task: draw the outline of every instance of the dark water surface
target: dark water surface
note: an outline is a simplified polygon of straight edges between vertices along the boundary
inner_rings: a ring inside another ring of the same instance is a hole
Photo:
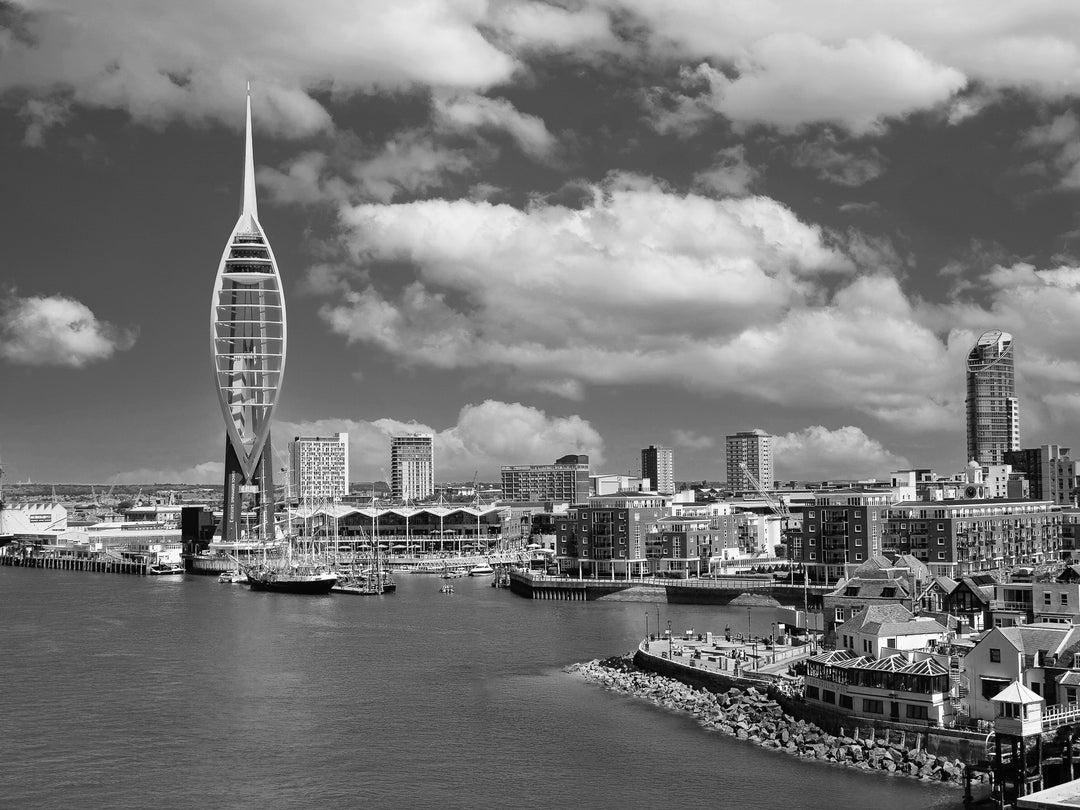
[[[704,730],[689,718],[591,686],[561,669],[570,663],[629,652],[645,630],[645,614],[655,631],[656,607],[639,603],[531,601],[491,588],[488,577],[456,580],[454,595],[440,595],[437,577],[402,574],[393,595],[309,597],[259,593],[204,577],[138,577],[2,567],[0,571],[0,676],[4,697],[0,725],[0,808],[512,807],[517,808],[863,808],[879,810],[961,807],[960,791],[796,759]],[[661,620],[677,629],[745,629],[746,609],[661,605]],[[769,634],[772,611],[758,608],[752,616],[754,634]]]

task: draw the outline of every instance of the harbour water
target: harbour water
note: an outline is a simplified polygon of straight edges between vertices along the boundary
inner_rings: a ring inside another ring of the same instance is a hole
[[[960,790],[796,759],[701,729],[692,719],[589,685],[562,669],[570,663],[629,652],[649,626],[656,631],[656,605],[621,602],[582,603],[527,600],[490,587],[488,577],[456,580],[454,595],[439,594],[439,578],[401,574],[395,595],[311,597],[258,593],[208,577],[134,577],[0,567],[0,678],[5,687],[0,739],[0,805],[8,808],[387,807],[643,808],[701,806],[752,808],[960,808]],[[661,627],[744,631],[749,620],[745,608],[660,605]],[[773,611],[759,607],[750,614],[754,634],[769,634]]]

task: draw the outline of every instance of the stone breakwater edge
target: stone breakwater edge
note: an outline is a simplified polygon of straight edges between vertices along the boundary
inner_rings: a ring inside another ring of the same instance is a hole
[[[958,759],[937,756],[920,747],[912,748],[866,731],[854,730],[855,736],[831,735],[812,723],[795,719],[785,713],[780,705],[752,686],[744,690],[734,687],[720,694],[690,686],[672,678],[642,670],[633,663],[631,655],[570,665],[565,671],[581,675],[588,682],[613,691],[644,699],[670,710],[694,716],[703,727],[773,750],[805,759],[819,760],[837,765],[910,777],[962,788],[965,777],[965,763]],[[971,775],[975,782],[985,781],[986,775],[977,771]]]

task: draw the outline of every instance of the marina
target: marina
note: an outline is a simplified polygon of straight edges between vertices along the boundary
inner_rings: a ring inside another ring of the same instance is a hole
[[[0,770],[0,793],[10,807],[145,807],[147,772],[155,773],[154,805],[166,809],[242,801],[243,806],[352,806],[362,792],[366,806],[476,807],[476,773],[493,771],[514,788],[516,806],[529,810],[563,806],[649,810],[662,801],[695,805],[722,795],[725,806],[859,809],[872,800],[877,810],[960,808],[961,790],[788,757],[706,730],[691,718],[600,689],[564,669],[595,658],[626,654],[640,642],[643,608],[635,603],[600,602],[587,606],[507,597],[479,577],[455,581],[453,597],[439,595],[437,580],[402,576],[394,599],[294,598],[223,587],[211,577],[93,577],[62,571],[48,575],[4,566],[0,573],[6,620],[0,678],[22,686],[6,705],[5,769]],[[745,610],[719,606],[674,606],[661,612],[679,628],[745,623]],[[754,634],[768,634],[773,615],[764,609],[754,614]],[[417,778],[402,779],[405,756],[413,757]]]

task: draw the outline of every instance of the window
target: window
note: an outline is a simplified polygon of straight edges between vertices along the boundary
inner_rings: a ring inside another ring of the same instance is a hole
[[[944,537],[939,537],[938,540],[938,544],[940,545],[944,545],[945,541]]]
[[[816,553],[812,551],[809,554],[809,559],[813,562],[816,558]]]
[[[807,698],[816,700],[819,699],[819,690],[817,686],[811,685],[806,685],[804,691],[805,697]]]
[[[923,720],[929,720],[928,707],[924,705],[918,705],[908,704],[906,708],[906,715],[908,719]]]
[[[812,519],[815,518],[816,513],[814,513],[816,512],[812,510],[810,511],[809,512],[808,517]]]
[[[982,678],[981,689],[981,695],[984,699],[989,700],[1006,688],[1010,684],[1010,679],[988,678]]]
[[[839,697],[839,706],[844,709],[853,710],[853,703],[852,699],[850,695],[840,694]]]
[[[823,701],[831,704],[835,704],[835,692],[832,690],[823,690],[822,695],[822,699]]]
[[[841,606],[834,609],[834,619],[837,621],[843,621],[844,617],[844,610]]]
[[[944,524],[938,522],[937,526],[937,530],[939,531],[943,531],[944,529]]]
[[[1044,599],[1044,605],[1051,606],[1052,594],[1048,591],[1043,593]]]
[[[1068,606],[1068,593],[1060,593],[1060,606]]]
[[[873,700],[864,698],[862,702],[862,710],[864,713],[879,714],[883,714],[883,700]]]
[[[989,655],[991,663],[1001,663],[1001,652],[1000,648],[990,648]]]
[[[946,553],[943,551],[939,551],[938,554],[938,559],[941,560],[945,560],[946,558]]]
[[[855,532],[862,532],[863,528],[861,524],[856,524],[855,527]]]
[[[862,561],[862,553],[860,552],[856,552],[855,555],[855,561]]]

